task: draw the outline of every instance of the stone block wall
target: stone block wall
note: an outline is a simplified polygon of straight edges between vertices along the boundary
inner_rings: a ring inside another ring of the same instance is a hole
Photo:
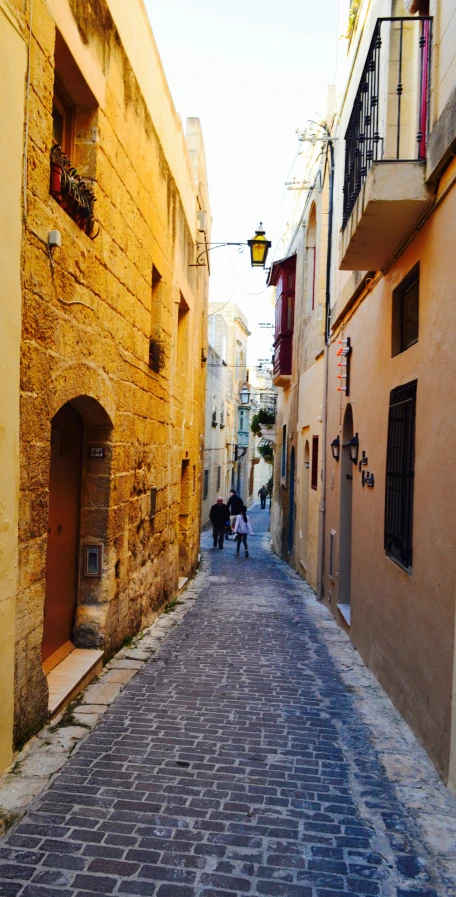
[[[41,725],[47,714],[47,687],[41,664],[49,490],[51,420],[64,403],[71,402],[84,423],[80,520],[81,553],[74,644],[104,649],[106,658],[129,636],[150,623],[164,601],[175,593],[179,575],[191,573],[197,564],[201,490],[201,435],[204,431],[205,371],[201,361],[207,301],[207,271],[194,268],[197,208],[209,206],[204,186],[195,185],[180,124],[165,85],[152,110],[146,102],[106,0],[58,0],[58,31],[52,13],[56,3],[35,0],[32,25],[30,94],[28,100],[27,203],[22,252],[21,485],[19,519],[19,568],[16,629],[16,742],[21,741]],[[85,89],[92,98],[90,108],[75,104],[74,161],[95,189],[98,237],[90,239],[49,194],[55,64],[62,41],[74,64],[83,66],[66,86],[69,94]],[[83,575],[82,547],[89,542],[103,543],[103,576],[90,580]],[[167,142],[176,147],[172,163],[179,171],[180,189],[155,129],[163,111],[175,129]],[[149,366],[149,340],[158,333],[165,348],[165,367],[157,374]],[[182,299],[188,308],[186,358],[176,357],[179,310]],[[151,33],[145,27],[143,35],[152,73],[163,74]],[[185,522],[181,513],[182,462],[196,470],[185,485]],[[152,266],[161,274],[159,306],[152,304]],[[50,254],[46,245],[49,230],[61,232],[62,245]],[[150,489],[157,488],[156,515],[150,520]],[[104,458],[89,458],[90,445],[104,448]],[[140,0],[131,0],[130,15],[137,14]]]

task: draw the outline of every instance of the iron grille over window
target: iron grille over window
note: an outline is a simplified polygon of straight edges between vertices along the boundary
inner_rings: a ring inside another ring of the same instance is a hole
[[[385,520],[384,546],[387,553],[408,568],[412,566],[413,495],[414,484],[415,421],[417,380],[390,391],[386,477]]]
[[[378,18],[367,56],[346,133],[343,216],[344,229],[373,162],[384,160],[406,161],[412,159],[425,160],[429,118],[431,31],[432,19],[428,17],[412,18]],[[416,87],[417,105],[416,151],[409,147],[410,124],[406,114]],[[417,68],[411,66],[409,40],[417,49]]]

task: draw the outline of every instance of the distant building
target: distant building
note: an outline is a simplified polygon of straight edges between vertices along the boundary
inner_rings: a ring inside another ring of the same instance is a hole
[[[250,425],[250,406],[242,407],[240,391],[248,379],[247,362],[247,342],[250,335],[246,318],[235,303],[220,303],[210,302],[209,307],[208,344],[211,361],[208,360],[206,403],[206,417],[203,485],[202,524],[208,523],[210,508],[219,493],[228,499],[230,487],[234,487],[247,504],[250,500],[254,484],[250,477],[252,455]]]

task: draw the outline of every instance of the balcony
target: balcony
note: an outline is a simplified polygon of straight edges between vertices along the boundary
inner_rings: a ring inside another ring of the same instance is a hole
[[[274,341],[273,385],[284,387],[288,386],[291,381],[292,365],[292,335],[281,335]]]
[[[267,284],[276,287],[275,324],[274,354],[273,363],[273,385],[285,388],[290,384],[292,371],[292,345],[294,325],[295,282],[296,272],[296,254],[286,258],[275,261],[272,266],[268,277]]]
[[[343,214],[340,269],[345,270],[381,270],[391,263],[402,242],[414,228],[431,203],[431,195],[425,181],[427,135],[429,131],[429,107],[432,33],[431,17],[402,18],[381,18],[377,21],[345,136],[345,157]]]

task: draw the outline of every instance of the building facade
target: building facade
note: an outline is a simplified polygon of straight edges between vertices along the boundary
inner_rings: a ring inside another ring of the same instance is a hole
[[[34,0],[33,15],[17,2],[16,26],[30,48],[25,114],[27,138],[23,188],[21,394],[19,540],[19,570],[16,600],[16,743],[24,740],[47,719],[53,670],[80,648],[108,658],[128,637],[150,623],[162,605],[195,568],[198,556],[203,449],[205,368],[201,358],[206,339],[208,271],[195,265],[199,212],[209,212],[202,136],[197,118],[188,120],[186,135],[174,108],[142,0],[132,0],[128,7],[113,0]]]
[[[205,456],[203,478],[203,525],[208,521],[210,508],[219,493],[228,498],[230,489],[234,487],[246,504],[250,502],[253,489],[253,480],[250,474],[252,468],[253,450],[250,428],[250,405],[242,406],[240,394],[242,388],[248,380],[247,351],[249,332],[246,318],[234,302],[222,303],[210,302],[209,309],[208,343],[213,365],[208,369],[206,403],[206,423]]]
[[[290,393],[301,375],[306,386],[295,405],[310,402],[321,423],[322,450],[317,461],[317,480],[323,489],[319,527],[312,521],[317,552],[316,596],[325,602],[420,740],[445,781],[456,790],[456,697],[454,568],[456,515],[450,478],[437,459],[454,457],[455,433],[453,386],[456,365],[454,289],[456,104],[455,7],[449,0],[365,1],[352,8],[346,46],[340,56],[337,89],[337,113],[332,127],[317,128],[316,139],[324,149],[325,169],[323,181],[328,191],[328,229],[332,234],[330,253],[323,252],[322,270],[328,286],[328,319],[320,334],[322,374],[313,382],[307,379],[293,347],[293,371],[284,370],[290,381],[281,385]],[[290,470],[289,432],[275,479],[276,488],[288,488],[282,473]],[[278,419],[277,440],[289,419],[304,423],[296,409],[292,417]],[[278,278],[290,263],[288,258],[272,267],[271,278]],[[288,520],[299,514],[299,498],[295,498]],[[284,325],[276,337],[285,344],[289,334]],[[300,458],[298,468],[301,475],[307,459]]]
[[[347,66],[350,77],[341,101],[336,142],[335,233],[342,232],[335,250],[336,266],[328,357],[328,478],[323,597],[352,638],[358,650],[422,742],[443,778],[456,787],[455,622],[454,570],[456,515],[448,480],[438,464],[438,457],[454,457],[455,432],[453,384],[455,373],[455,308],[452,299],[455,265],[452,249],[456,234],[455,148],[456,70],[454,35],[456,11],[452,2],[361,3],[348,50]],[[343,389],[337,393],[337,364],[343,359]],[[334,460],[329,444],[339,438],[339,461]],[[380,73],[374,84],[371,71]]]
[[[274,488],[271,513],[271,536],[274,550],[288,561],[316,590],[318,575],[318,561],[321,536],[320,521],[323,496],[321,470],[323,417],[322,412],[324,372],[324,332],[328,285],[326,276],[328,252],[328,181],[321,140],[308,144],[305,135],[301,135],[304,150],[298,175],[300,187],[294,193],[289,225],[282,242],[283,257],[273,262],[267,282],[275,288],[275,325],[273,383],[278,389],[274,470]],[[334,102],[333,90],[329,92],[329,104]]]

